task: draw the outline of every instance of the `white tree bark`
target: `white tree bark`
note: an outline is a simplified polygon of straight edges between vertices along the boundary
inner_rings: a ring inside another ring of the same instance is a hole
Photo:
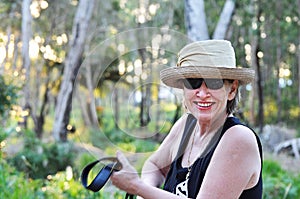
[[[185,0],[185,20],[187,32],[188,37],[193,41],[205,40],[209,39],[208,29],[207,27],[205,11],[204,4],[204,0]]]
[[[26,79],[27,81],[29,77],[30,67],[29,46],[29,42],[31,37],[31,25],[32,19],[30,9],[31,0],[23,0],[22,7],[22,53],[23,67],[26,71]]]
[[[226,33],[228,29],[233,13],[235,9],[235,4],[234,0],[226,0],[226,1],[222,10],[218,23],[216,27],[212,38],[215,39],[225,39]]]
[[[210,39],[210,38],[206,21],[206,15],[205,11],[204,0],[185,0],[185,20],[187,32],[188,37],[193,41],[204,40]],[[226,35],[232,16],[235,9],[235,1],[233,0],[226,0],[226,1],[222,10],[219,20],[212,37],[214,39],[225,39]]]
[[[22,60],[23,68],[25,71],[25,82],[23,90],[24,99],[23,106],[23,110],[28,110],[29,112],[30,106],[29,102],[30,100],[30,65],[29,48],[29,44],[32,33],[31,30],[32,19],[30,9],[31,0],[23,0],[22,5],[22,56]],[[27,125],[27,115],[23,118],[24,120],[23,125],[26,129]]]
[[[91,18],[94,5],[94,0],[80,0],[78,6],[74,20],[73,25],[72,34],[72,38],[70,41],[70,49],[66,58],[65,65],[61,87],[57,99],[57,103],[55,109],[55,119],[53,127],[53,135],[56,141],[67,141],[67,133],[66,126],[68,125],[70,116],[72,98],[73,90],[75,79],[81,63],[82,54],[83,54],[86,36],[88,29],[89,22]]]

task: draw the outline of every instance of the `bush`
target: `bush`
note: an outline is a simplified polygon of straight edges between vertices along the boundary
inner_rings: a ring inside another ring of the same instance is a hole
[[[94,193],[85,189],[81,184],[77,178],[74,178],[73,173],[69,166],[66,171],[59,172],[54,175],[50,175],[45,179],[30,179],[26,177],[23,172],[20,172],[10,165],[2,158],[0,161],[0,198],[19,199],[34,199],[32,198],[41,199],[66,199],[64,198],[73,199],[83,198],[86,199],[107,198],[111,197],[111,193],[107,192],[106,190],[102,190],[98,193]],[[113,193],[115,197],[112,198],[123,198],[124,193],[118,191]]]
[[[62,199],[66,198],[71,199],[85,198],[83,199],[110,198],[124,198],[124,193],[109,185],[101,191],[96,193],[86,190],[82,185],[79,178],[80,170],[88,163],[95,159],[87,153],[77,157],[75,167],[68,166],[73,164],[75,156],[73,149],[73,145],[69,143],[45,144],[35,137],[33,132],[29,131],[25,133],[24,149],[14,157],[9,159],[0,151],[0,198],[21,199],[31,199],[35,198],[40,199]],[[11,132],[10,130],[0,128],[0,143],[8,137]]]
[[[39,190],[41,184],[42,184],[40,180],[34,180],[36,181],[29,180],[25,178],[24,173],[18,172],[15,168],[8,164],[7,163],[4,159],[1,160],[0,169],[0,198],[8,198],[15,199],[20,198],[24,199],[39,198],[36,196],[40,195]]]
[[[7,83],[4,78],[4,77],[0,75],[0,112],[0,116],[3,116],[6,112],[10,110],[13,105],[16,104],[17,99],[18,97],[17,93],[19,89],[19,88],[15,86],[12,82]]]
[[[72,144],[68,143],[55,143],[47,144],[43,143],[38,139],[34,135],[32,132],[27,132],[27,134],[24,145],[24,149],[17,154],[12,158],[8,160],[20,171],[22,171],[28,175],[28,177],[36,179],[37,178],[46,178],[48,175],[58,173],[56,172],[65,170],[67,166],[73,166],[74,155],[72,151]]]
[[[294,174],[290,173],[285,170],[283,170],[277,162],[270,160],[266,160],[264,161],[263,172],[263,187],[264,185],[263,199],[273,199],[277,198],[284,199],[290,199],[299,198],[300,194],[300,175],[296,176]]]

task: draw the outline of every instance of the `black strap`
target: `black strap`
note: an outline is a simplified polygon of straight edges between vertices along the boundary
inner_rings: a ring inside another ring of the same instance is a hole
[[[94,192],[97,192],[105,185],[114,170],[115,171],[120,170],[122,167],[120,163],[118,162],[117,158],[113,157],[107,157],[100,159],[93,162],[87,165],[83,170],[81,176],[81,181],[83,185],[85,188]],[[98,163],[103,161],[109,161],[113,162],[105,166],[101,169],[97,175],[89,185],[87,185],[88,177],[90,170]]]
[[[113,171],[118,171],[122,169],[122,166],[117,159],[118,158],[112,157],[106,157],[95,161],[87,165],[83,170],[81,176],[81,181],[83,185],[85,188],[94,192],[98,192],[106,183],[110,177]],[[101,169],[97,175],[89,185],[87,184],[89,172],[91,171],[91,169],[98,163],[103,161],[108,161],[113,162],[108,164]],[[126,194],[125,199],[134,199],[134,195],[127,193]]]
[[[125,199],[134,199],[134,195],[127,193],[126,194]]]
[[[81,179],[83,186],[87,189],[92,191],[97,192],[105,185],[111,175],[113,171],[117,171],[122,169],[122,165],[118,162],[117,158],[113,157],[107,157],[95,161],[87,165],[83,170],[81,175]],[[191,135],[193,131],[197,121],[195,117],[191,114],[188,114],[188,115],[185,126],[184,131],[179,147],[176,158],[180,157],[184,152],[187,145],[189,141],[190,135]],[[109,164],[102,168],[92,182],[88,185],[87,186],[88,175],[90,171],[97,163],[101,162],[102,161],[108,161],[115,162]],[[133,199],[134,195],[127,193],[126,194],[125,199]]]
[[[180,157],[184,152],[189,141],[189,139],[193,131],[197,121],[195,117],[191,114],[188,114],[188,116],[186,120],[185,126],[181,141],[179,147],[176,157],[176,159]]]

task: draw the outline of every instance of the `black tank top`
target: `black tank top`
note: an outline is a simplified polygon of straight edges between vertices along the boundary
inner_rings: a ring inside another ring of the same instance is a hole
[[[213,148],[208,152],[208,154],[203,157],[197,159],[192,166],[190,175],[187,186],[188,196],[190,198],[196,198],[199,191],[207,169],[214,152],[221,138],[227,130],[231,127],[235,125],[243,125],[237,118],[233,117],[228,117],[226,120],[219,138],[217,142]],[[176,188],[185,193],[185,190],[180,190],[179,184],[185,184],[186,177],[188,170],[187,168],[183,168],[181,163],[183,154],[176,159],[172,163],[169,172],[168,172],[164,186],[164,190],[174,193]],[[260,173],[259,181],[255,186],[249,189],[243,191],[239,199],[262,199],[262,174]],[[251,129],[256,137],[257,142],[259,149],[261,161],[262,166],[262,147],[259,139],[255,132]]]

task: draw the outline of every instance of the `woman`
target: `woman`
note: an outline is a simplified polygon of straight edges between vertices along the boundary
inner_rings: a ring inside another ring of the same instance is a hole
[[[262,154],[260,142],[254,131],[245,126],[232,114],[239,100],[239,85],[249,84],[254,78],[254,70],[236,67],[234,50],[229,41],[221,40],[209,40],[190,43],[179,52],[177,67],[171,67],[161,71],[161,79],[167,86],[183,89],[184,101],[187,112],[175,123],[170,132],[157,151],[152,154],[143,167],[141,179],[122,153],[118,152],[117,157],[123,166],[122,170],[113,174],[111,178],[114,185],[132,194],[138,195],[144,198],[176,198],[181,197],[203,199],[213,199],[220,198],[224,199],[243,198],[249,198],[254,199],[262,197]],[[184,130],[186,125],[190,125],[190,114],[198,121],[187,139],[187,144],[179,154],[179,148],[181,141],[185,136]],[[164,189],[158,188],[164,183]]]

